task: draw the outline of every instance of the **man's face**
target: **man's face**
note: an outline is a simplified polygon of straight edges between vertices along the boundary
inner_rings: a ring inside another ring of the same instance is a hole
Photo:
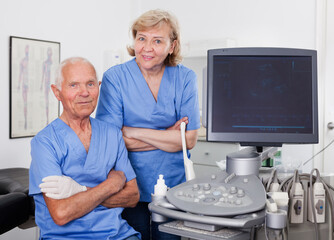
[[[63,79],[61,90],[53,89],[56,96],[58,100],[62,102],[64,114],[68,117],[72,119],[82,119],[90,116],[90,114],[94,111],[96,106],[99,93],[99,84],[96,77],[96,73],[93,67],[89,63],[83,62],[68,63],[63,69],[63,73],[64,81]]]

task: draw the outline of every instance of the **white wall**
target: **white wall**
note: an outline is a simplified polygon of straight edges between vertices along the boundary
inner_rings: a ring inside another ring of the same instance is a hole
[[[41,0],[1,0],[0,5],[0,77],[2,85],[0,89],[0,110],[1,114],[0,123],[0,148],[1,152],[0,163],[0,168],[21,167],[29,167],[30,163],[30,142],[31,138],[9,139],[9,36],[13,36],[61,42],[61,60],[71,56],[83,56],[90,60],[95,66],[100,79],[104,70],[104,55],[110,51],[122,49],[125,53],[125,47],[129,40],[129,36],[128,31],[130,22],[134,13],[138,7],[135,0],[119,1],[101,0],[97,1],[81,0],[53,0],[49,1]],[[16,228],[0,236],[0,240],[23,239],[28,239],[33,240],[38,238],[37,228],[23,230]]]
[[[9,139],[9,36],[15,36],[61,42],[61,59],[76,55],[88,58],[95,65],[100,79],[104,70],[104,54],[112,50],[122,50],[125,54],[125,45],[130,41],[128,32],[131,21],[141,13],[150,9],[160,8],[172,11],[178,17],[181,27],[182,41],[186,42],[195,40],[218,39],[229,38],[235,40],[237,46],[252,46],[291,47],[315,49],[317,45],[316,40],[316,0],[209,0],[101,0],[95,1],[88,0],[0,0],[0,80],[3,84],[0,90],[0,110],[2,118],[0,118],[0,146],[1,151],[0,168],[19,167],[30,167],[30,142],[31,138]],[[296,156],[308,158],[312,153],[312,148],[301,146],[297,151],[288,149],[286,153],[291,157]]]
[[[166,9],[172,11],[178,18],[181,26],[182,42],[222,39],[232,39],[237,47],[283,47],[317,49],[317,17],[316,0],[282,0],[278,1],[274,0],[212,0],[208,1],[198,0],[185,0],[181,1],[175,0],[164,1],[148,0],[142,1],[141,11],[158,8]],[[309,159],[313,154],[313,145],[287,145],[282,147],[282,157],[287,161],[302,162]],[[308,172],[312,167],[312,160],[303,170]],[[196,58],[193,65],[196,66],[198,59]],[[227,44],[222,41],[222,47]],[[187,64],[190,60],[186,59]],[[216,46],[217,42],[213,41]]]
[[[99,0],[98,2],[86,0],[55,0],[51,1],[37,0],[2,0],[0,4],[0,47],[2,55],[0,59],[0,79],[4,83],[0,93],[0,110],[3,114],[0,120],[0,143],[2,155],[0,162],[0,168],[13,167],[28,167],[30,163],[30,138],[14,139],[9,139],[9,36],[16,36],[61,42],[61,59],[76,55],[86,57],[95,65],[100,77],[105,69],[103,59],[106,52],[120,49],[125,53],[125,47],[129,40],[128,30],[131,21],[141,13],[149,9],[160,8],[170,10],[178,17],[181,27],[182,41],[186,42],[195,40],[218,39],[230,38],[235,40],[237,46],[269,46],[307,48],[314,49],[316,45],[316,17],[315,0],[283,0],[279,1],[269,0],[212,0],[208,1],[200,0],[171,0],[167,1],[159,0],[131,1],[111,0]]]
[[[111,50],[125,49],[126,44],[130,41],[128,32],[133,13],[137,8],[137,1],[121,1],[99,0],[98,2],[86,0],[54,0],[50,1],[40,0],[1,0],[0,5],[0,50],[1,54],[0,63],[0,77],[2,84],[0,91],[0,110],[1,114],[0,123],[0,143],[1,149],[0,168],[17,167],[29,167],[30,163],[30,142],[31,138],[9,139],[9,36],[15,36],[60,42],[61,44],[61,60],[71,56],[82,56],[87,58],[95,65],[99,77],[102,78],[104,53]]]
[[[164,1],[150,0],[143,0],[141,7],[141,11],[158,8],[166,9],[172,11],[179,19],[183,41],[210,39],[231,38],[237,41],[238,46],[260,46],[285,47],[308,48],[315,48],[315,12],[315,0],[244,0],[212,0],[208,1],[200,0],[185,0],[181,1],[175,0]]]

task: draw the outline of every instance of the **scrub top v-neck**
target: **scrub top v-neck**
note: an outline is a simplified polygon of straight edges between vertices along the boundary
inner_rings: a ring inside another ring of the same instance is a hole
[[[194,130],[200,127],[197,80],[194,72],[180,64],[174,67],[166,66],[161,81],[156,101],[135,60],[135,58],[125,63],[113,67],[106,71],[103,77],[100,94],[99,102],[96,114],[96,118],[112,123],[119,127],[126,126],[164,130],[173,125],[177,121],[183,117],[188,117],[189,121],[187,126],[187,130]],[[151,151],[129,152],[129,158],[136,174],[141,197],[140,201],[150,202],[152,193],[157,179],[159,178],[159,174],[163,174],[168,187],[172,187],[184,181],[185,181],[183,158],[182,152],[169,153],[158,149]]]

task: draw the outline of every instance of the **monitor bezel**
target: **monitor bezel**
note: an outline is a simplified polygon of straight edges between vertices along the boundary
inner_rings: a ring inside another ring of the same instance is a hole
[[[222,49],[214,49],[208,50],[207,61],[207,116],[206,140],[210,142],[217,142],[238,143],[242,146],[282,146],[282,144],[314,144],[318,143],[318,105],[317,74],[317,54],[316,50],[289,48],[224,48]],[[213,77],[213,60],[216,55],[221,56],[311,56],[312,62],[312,121],[313,119],[312,133],[307,134],[287,133],[238,133],[216,132],[212,132],[212,109],[213,105],[212,103],[213,83],[212,85]]]

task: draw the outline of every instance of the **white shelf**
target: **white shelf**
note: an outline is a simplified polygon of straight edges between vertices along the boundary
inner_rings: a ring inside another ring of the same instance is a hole
[[[222,48],[228,48],[235,47],[237,42],[233,39],[229,38],[224,38],[226,39],[217,39],[199,40],[189,41],[183,44],[181,48],[182,50],[182,54],[184,58],[189,58],[206,57],[207,53],[207,50],[211,49]]]

